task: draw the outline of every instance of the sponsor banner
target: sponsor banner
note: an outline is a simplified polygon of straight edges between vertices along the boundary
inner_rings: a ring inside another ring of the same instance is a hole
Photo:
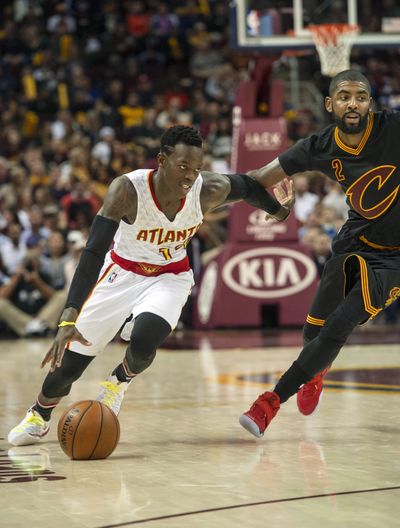
[[[293,212],[289,215],[287,220],[283,222],[278,222],[274,220],[265,220],[266,212],[254,208],[243,202],[232,205],[229,217],[228,230],[228,240],[234,242],[234,241],[243,242],[277,242],[298,241],[298,225]]]
[[[231,164],[232,171],[245,173],[250,170],[264,166],[273,160],[282,152],[287,149],[287,133],[285,120],[281,118],[246,118],[242,116],[241,108],[237,105],[233,110],[233,134]],[[264,219],[265,213],[255,209],[245,203],[240,203],[232,206],[229,220],[228,241],[257,241],[261,242],[270,241],[297,241],[297,227],[294,215],[290,217],[285,223],[275,223],[267,224]]]
[[[232,244],[228,243],[223,250],[205,269],[199,284],[198,295],[196,299],[195,324],[197,328],[205,328],[244,326],[259,327],[262,323],[262,313],[265,306],[277,308],[279,326],[291,325],[298,326],[303,324],[317,287],[318,279],[316,267],[306,249],[295,243],[288,243],[277,246],[261,246],[257,244]]]
[[[287,149],[287,132],[285,118],[241,118],[240,110],[237,106],[233,116],[233,139],[231,165],[234,172],[245,172],[262,166],[268,163],[274,159],[282,152]]]
[[[262,299],[278,299],[296,294],[308,288],[316,278],[316,267],[310,257],[297,250],[279,247],[257,247],[236,254],[225,263],[222,270],[222,279],[228,288],[244,296]]]

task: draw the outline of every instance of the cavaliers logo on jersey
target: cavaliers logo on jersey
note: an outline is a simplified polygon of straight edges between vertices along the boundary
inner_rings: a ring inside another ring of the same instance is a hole
[[[361,176],[347,189],[346,194],[349,198],[352,208],[365,218],[369,220],[375,219],[385,213],[389,208],[398,195],[400,184],[394,188],[390,183],[390,179],[397,166],[390,165],[383,165],[374,168],[365,173]]]
[[[386,301],[385,303],[385,307],[389,306],[391,304],[400,297],[400,289],[399,287],[395,287],[390,290],[389,297]]]

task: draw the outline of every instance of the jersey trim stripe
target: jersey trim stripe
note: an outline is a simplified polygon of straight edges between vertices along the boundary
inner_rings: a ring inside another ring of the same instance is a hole
[[[334,131],[334,135],[335,141],[338,147],[347,152],[354,155],[359,155],[363,149],[365,145],[368,140],[372,130],[374,121],[374,115],[371,111],[369,114],[369,120],[368,125],[357,148],[353,148],[348,146],[344,144],[340,138],[339,133],[339,129],[337,126]]]
[[[184,272],[190,271],[190,266],[188,256],[177,262],[173,262],[169,264],[160,265],[142,262],[137,262],[128,260],[120,256],[112,250],[111,255],[112,260],[123,269],[143,276],[158,276],[162,274],[169,273],[178,274]]]
[[[363,235],[362,234],[359,238],[362,242],[371,247],[375,249],[386,250],[400,250],[400,246],[386,246],[380,245],[370,241]]]
[[[156,197],[155,191],[154,189],[153,178],[155,171],[156,170],[152,170],[149,172],[148,179],[148,183],[150,192],[154,202],[156,206],[159,210],[165,214],[160,205]],[[185,197],[181,199],[181,202],[179,207],[177,211],[177,213],[182,210],[186,201],[186,195]]]
[[[306,320],[307,323],[319,326],[323,326],[325,322],[325,320],[315,318],[310,315],[307,315]]]
[[[77,317],[76,322],[77,324],[79,319],[79,318],[86,304],[89,300],[93,293],[95,289],[104,279],[107,276],[111,269],[115,264],[116,263],[111,263],[106,269],[102,275],[98,280],[92,289],[84,303]],[[71,341],[70,341],[66,343],[66,349],[70,349],[69,348]]]
[[[351,254],[347,256],[343,263],[343,272],[346,279],[345,265],[348,259],[352,257],[356,257],[359,261],[361,277],[361,283],[364,306],[367,313],[369,313],[374,318],[383,308],[376,308],[372,305],[370,293],[369,288],[369,283],[367,265],[365,259],[355,254]]]

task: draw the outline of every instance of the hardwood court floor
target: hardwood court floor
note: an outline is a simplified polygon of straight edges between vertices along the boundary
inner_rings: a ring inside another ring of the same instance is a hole
[[[1,398],[0,453],[0,525],[6,528],[32,526],[59,528],[140,526],[174,528],[371,528],[400,526],[400,347],[396,344],[349,345],[344,349],[329,376],[321,408],[317,414],[307,418],[298,414],[294,398],[285,404],[261,441],[255,439],[239,426],[238,417],[260,393],[273,383],[297,355],[298,346],[261,346],[254,332],[208,334],[204,332],[191,339],[177,336],[160,352],[151,368],[135,380],[129,390],[120,416],[121,440],[113,455],[105,461],[71,461],[61,452],[56,437],[56,423],[66,405],[82,399],[95,398],[98,392],[97,384],[121,358],[124,346],[113,343],[103,355],[95,360],[54,414],[53,427],[45,441],[37,446],[11,448],[6,439],[8,430],[20,420],[35,397],[44,373],[37,367],[49,344],[49,340],[30,340],[0,341]],[[299,340],[295,333],[269,342],[280,344]],[[196,349],[185,350],[184,343],[189,343]],[[386,333],[376,341],[388,341]]]

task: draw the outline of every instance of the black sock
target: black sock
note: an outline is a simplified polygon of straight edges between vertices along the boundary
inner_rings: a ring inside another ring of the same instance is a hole
[[[129,383],[135,375],[129,375],[125,367],[124,362],[122,362],[113,370],[112,375],[116,376],[119,382],[124,383],[122,382],[126,382]]]
[[[33,405],[32,409],[39,413],[45,421],[49,421],[51,416],[51,414],[58,402],[53,404],[48,405],[44,405],[40,404],[38,400],[37,400],[35,404]]]
[[[281,403],[286,402],[292,395],[296,394],[301,385],[308,382],[313,377],[307,374],[298,364],[296,360],[292,365],[282,376],[274,389],[274,392],[277,393],[280,398]]]

